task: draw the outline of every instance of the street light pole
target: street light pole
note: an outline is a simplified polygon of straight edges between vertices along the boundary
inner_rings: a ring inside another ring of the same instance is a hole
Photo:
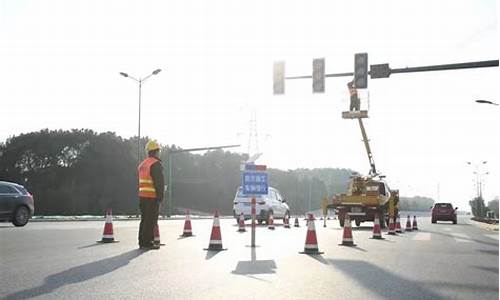
[[[124,77],[129,78],[135,81],[139,84],[139,91],[138,112],[138,132],[137,151],[137,163],[140,163],[140,157],[141,149],[140,145],[141,133],[141,101],[142,83],[146,81],[148,79],[153,75],[157,75],[162,70],[160,69],[156,69],[150,74],[144,78],[140,78],[138,79],[126,73],[122,72],[118,73]]]
[[[473,164],[472,162],[468,161],[467,160],[467,164],[472,166],[473,165],[474,165],[474,169],[473,174],[475,174],[475,181],[477,197],[480,198],[482,198],[482,176],[489,174],[488,172],[479,173],[479,167],[486,164],[487,162],[488,161],[483,161],[480,163]]]

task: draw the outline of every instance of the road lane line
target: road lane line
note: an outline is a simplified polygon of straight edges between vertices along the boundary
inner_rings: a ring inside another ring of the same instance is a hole
[[[446,231],[452,231],[452,229],[448,227],[443,229]]]
[[[461,233],[450,233],[454,238],[456,242],[460,242],[469,243],[473,242],[468,235]]]
[[[419,241],[430,241],[431,239],[431,233],[427,232],[419,232],[411,239]]]

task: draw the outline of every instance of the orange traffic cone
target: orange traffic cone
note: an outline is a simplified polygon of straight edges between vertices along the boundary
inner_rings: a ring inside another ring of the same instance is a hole
[[[208,248],[203,249],[205,250],[212,251],[219,251],[228,250],[225,248],[223,248],[222,243],[220,225],[220,224],[218,212],[217,209],[214,214],[214,220],[212,229]]]
[[[338,245],[347,246],[356,246],[353,241],[352,230],[351,225],[351,221],[348,213],[345,215],[343,235],[342,239],[342,243]]]
[[[159,227],[157,223],[154,227],[153,231],[154,243],[156,245],[163,246],[166,244],[162,244],[160,241],[160,238]]]
[[[245,222],[243,213],[241,213],[239,219],[239,223],[238,221],[239,227],[238,232],[244,232],[246,231],[245,226]]]
[[[97,241],[100,243],[109,243],[118,242],[118,241],[114,239],[113,227],[112,220],[112,210],[107,208],[106,213],[106,219],[103,234],[101,241]]]
[[[273,230],[275,229],[274,222],[273,214],[272,212],[269,216],[268,223],[268,229]]]
[[[400,222],[400,215],[398,214],[396,218],[395,231],[397,233],[403,233]]]
[[[384,239],[381,234],[381,229],[379,217],[377,212],[375,215],[375,217],[373,230],[373,234],[372,239]]]
[[[284,228],[290,228],[289,219],[289,215],[287,214],[289,213],[285,214],[284,219]]]
[[[405,231],[406,229],[406,231],[410,231],[411,233],[412,229],[412,225],[410,219],[410,215],[408,215],[406,225]]]
[[[179,236],[182,237],[189,237],[193,236],[192,231],[192,229],[190,217],[189,210],[186,210],[186,214],[184,226],[183,230],[183,234]]]
[[[305,244],[303,252],[298,252],[301,254],[323,254],[323,252],[320,252],[318,248],[318,244],[317,239],[315,228],[314,219],[312,214],[309,214],[309,219],[307,223],[308,228],[306,236]]]
[[[394,220],[393,216],[389,216],[389,230],[387,234],[390,235],[396,235],[395,228]]]
[[[295,218],[294,227],[300,227],[298,217]]]
[[[412,226],[412,230],[418,230],[417,222],[416,217],[414,214],[413,224]]]

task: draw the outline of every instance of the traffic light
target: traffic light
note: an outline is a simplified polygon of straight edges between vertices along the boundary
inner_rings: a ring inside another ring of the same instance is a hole
[[[368,82],[368,54],[366,53],[357,53],[356,55],[355,53],[354,72],[354,84],[355,88],[367,88]]]
[[[313,93],[324,93],[325,89],[325,60],[324,58],[320,58],[318,59],[314,59],[313,62],[313,72],[312,76],[313,82]]]
[[[273,94],[275,95],[279,95],[284,94],[285,90],[285,64],[284,60],[279,62],[275,62],[273,68]]]

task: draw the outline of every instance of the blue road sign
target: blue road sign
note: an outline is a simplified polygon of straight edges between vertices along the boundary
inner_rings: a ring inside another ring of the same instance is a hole
[[[244,195],[264,195],[268,193],[268,176],[267,172],[263,171],[242,171],[242,190]]]

